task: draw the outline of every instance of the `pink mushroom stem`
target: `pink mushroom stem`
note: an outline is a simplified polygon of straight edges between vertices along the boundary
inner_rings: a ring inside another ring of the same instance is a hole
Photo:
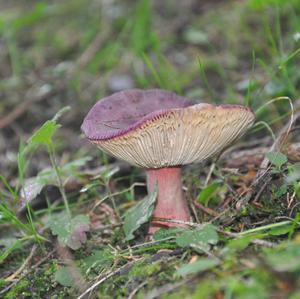
[[[158,187],[158,194],[156,204],[153,215],[153,217],[170,219],[184,221],[190,221],[190,214],[187,202],[184,197],[182,189],[181,172],[181,167],[167,167],[169,168],[149,169],[147,171],[147,187],[149,193],[153,192],[156,182]],[[157,230],[162,227],[166,227],[183,226],[175,223],[167,222],[160,222],[155,221],[150,224],[149,234],[153,234]]]

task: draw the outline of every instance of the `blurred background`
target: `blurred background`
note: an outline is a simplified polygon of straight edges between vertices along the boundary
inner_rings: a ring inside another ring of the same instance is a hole
[[[299,70],[300,22],[300,1],[259,0],[231,1],[216,0],[212,1],[187,0],[183,1],[116,0],[24,1],[0,1],[0,169],[7,178],[16,172],[16,156],[21,138],[24,142],[32,132],[64,106],[70,105],[73,109],[62,118],[63,127],[58,133],[57,148],[66,155],[81,156],[87,145],[80,134],[80,124],[91,106],[100,98],[117,91],[130,88],[150,88],[157,87],[175,91],[192,99],[197,102],[249,104],[255,109],[274,97],[289,96],[295,101],[299,95],[300,74]],[[280,115],[289,109],[286,102],[272,108],[272,114],[260,116],[267,122],[278,119],[274,125],[280,127]],[[90,146],[87,151],[97,154],[97,150]],[[38,171],[32,166],[29,175]],[[38,165],[41,170],[46,165]]]

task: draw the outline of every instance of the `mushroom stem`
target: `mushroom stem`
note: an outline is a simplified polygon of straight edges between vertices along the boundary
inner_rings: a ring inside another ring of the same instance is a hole
[[[149,169],[147,171],[147,187],[149,193],[153,192],[156,183],[157,183],[158,191],[156,206],[154,210],[153,217],[184,221],[190,221],[190,214],[187,202],[184,197],[182,189],[181,172],[181,167],[167,167],[169,168]],[[175,223],[167,222],[160,222],[157,221],[150,223],[149,234],[153,234],[157,230],[162,227],[166,227],[183,226]]]

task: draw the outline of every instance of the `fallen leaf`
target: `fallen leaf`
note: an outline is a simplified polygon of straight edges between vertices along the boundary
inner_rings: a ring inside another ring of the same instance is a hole
[[[181,247],[185,247],[196,246],[203,249],[208,250],[210,249],[210,245],[213,245],[217,243],[219,239],[217,234],[216,229],[213,225],[209,224],[204,224],[201,228],[197,228],[193,230],[187,230],[177,237],[176,240],[177,245]]]
[[[68,267],[62,267],[56,271],[55,276],[55,281],[56,281],[63,286],[70,287],[74,286],[74,282],[71,275]]]
[[[133,233],[138,229],[139,229],[141,225],[147,222],[150,218],[154,209],[155,202],[157,197],[157,186],[156,186],[151,194],[149,194],[141,201],[135,206],[126,213],[123,227],[125,234],[126,237],[126,241],[132,240],[135,237]]]
[[[78,215],[73,218],[69,218],[69,216],[65,214],[57,214],[51,216],[46,226],[50,228],[53,234],[53,235],[57,235],[59,243],[64,246],[67,246],[74,250],[79,249],[86,241],[86,232],[88,232],[90,228],[89,226],[90,222],[89,217],[85,215]]]

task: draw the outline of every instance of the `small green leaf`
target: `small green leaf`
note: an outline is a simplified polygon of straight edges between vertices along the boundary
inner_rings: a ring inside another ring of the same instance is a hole
[[[286,246],[279,247],[266,250],[265,249],[266,255],[266,259],[269,265],[275,269],[276,271],[283,272],[292,272],[299,271],[300,269],[300,248],[299,244],[291,243],[287,243]]]
[[[231,240],[227,243],[227,248],[228,248],[234,251],[240,251],[245,249],[253,240],[258,238],[262,236],[258,235],[248,235],[250,236],[245,236]]]
[[[299,162],[292,165],[288,168],[289,171],[288,176],[286,180],[287,183],[290,184],[297,183],[300,179],[300,164]]]
[[[33,145],[38,145],[42,144],[48,146],[52,143],[52,138],[56,131],[60,126],[57,122],[57,121],[66,111],[70,110],[70,106],[67,106],[58,111],[51,121],[50,119],[44,123],[31,137],[28,142],[28,146]]]
[[[194,230],[188,230],[184,232],[176,238],[176,242],[178,246],[183,247],[196,246],[206,248],[204,249],[209,250],[210,246],[215,244],[219,241],[218,235],[214,226],[210,224],[206,224],[199,228],[198,228]]]
[[[255,9],[262,9],[267,7],[268,6],[272,6],[278,7],[282,6],[286,4],[286,1],[278,0],[251,0],[246,3],[248,4],[250,8]]]
[[[157,186],[156,186],[153,192],[147,196],[134,207],[127,212],[125,216],[123,229],[124,229],[126,240],[127,241],[134,239],[134,237],[133,233],[143,224],[147,222],[150,218],[154,209],[155,202],[157,197]]]
[[[56,270],[55,276],[55,280],[60,284],[63,286],[69,287],[74,286],[74,283],[72,277],[68,268],[66,267],[61,267],[57,272]]]
[[[273,192],[273,194],[276,199],[279,199],[288,192],[288,186],[284,184],[285,185],[281,185],[278,189],[278,185],[273,186],[276,187],[272,190]]]
[[[71,107],[70,106],[66,106],[64,107],[58,111],[52,119],[52,121],[57,122],[62,116],[64,114],[70,110],[71,110]]]
[[[20,194],[23,200],[27,201],[19,204],[22,209],[27,203],[36,198],[37,195],[41,192],[44,187],[49,185],[56,186],[58,185],[57,178],[56,174],[54,169],[44,169],[43,171],[39,172],[37,176],[30,178],[26,179],[21,190],[20,189]],[[61,167],[58,167],[59,173],[61,178],[63,182],[67,180],[71,176],[77,175],[77,168],[78,168],[86,164],[91,158],[89,157],[83,157],[85,158],[78,159],[66,164]]]
[[[205,187],[207,188],[202,189],[202,190],[198,196],[197,200],[201,203],[205,205],[207,205],[212,196],[215,194],[218,189],[220,185],[220,183],[219,182],[215,182]]]
[[[34,5],[30,11],[30,12],[22,14],[13,20],[12,25],[13,29],[18,30],[25,27],[29,25],[37,24],[37,23],[45,18],[48,6],[45,1],[41,1]]]
[[[29,143],[36,144],[42,144],[47,145],[51,144],[53,135],[60,126],[59,124],[52,120],[48,120],[35,132],[31,138],[30,137]]]
[[[281,166],[285,164],[288,160],[286,156],[280,152],[270,152],[266,154],[267,157],[271,163],[272,164],[277,167],[280,168],[281,168]]]
[[[164,229],[165,228],[160,229],[154,233],[153,238],[153,239],[157,241],[158,240],[164,239],[170,237],[174,237],[174,238],[180,233],[184,232],[185,230],[184,228],[176,227],[170,227],[172,228]]]
[[[193,263],[184,265],[176,271],[176,274],[180,276],[185,276],[189,274],[197,273],[205,271],[215,267],[216,266],[220,263],[217,259],[207,258],[202,258],[202,259],[197,261]]]
[[[21,241],[17,239],[13,240],[12,238],[11,242],[0,242],[1,247],[5,246],[4,247],[4,250],[1,250],[0,253],[0,264],[2,264],[7,257],[13,252],[17,249],[23,246],[22,241]]]
[[[98,271],[102,271],[105,267],[109,267],[112,264],[114,257],[109,249],[106,248],[106,249],[94,251],[92,255],[84,259],[83,262],[84,263],[86,268],[87,268],[87,273],[90,269],[94,268]]]
[[[59,214],[57,215],[51,215],[51,216],[46,226],[50,228],[53,234],[53,235],[57,235],[59,243],[64,246],[67,246],[74,250],[79,249],[82,244],[86,242],[86,232],[89,231],[89,227],[90,221],[88,216],[84,215],[78,215],[71,220],[67,214]]]
[[[276,236],[283,235],[289,233],[293,228],[294,224],[295,223],[291,222],[283,226],[271,228],[269,232],[267,233],[274,236]]]

